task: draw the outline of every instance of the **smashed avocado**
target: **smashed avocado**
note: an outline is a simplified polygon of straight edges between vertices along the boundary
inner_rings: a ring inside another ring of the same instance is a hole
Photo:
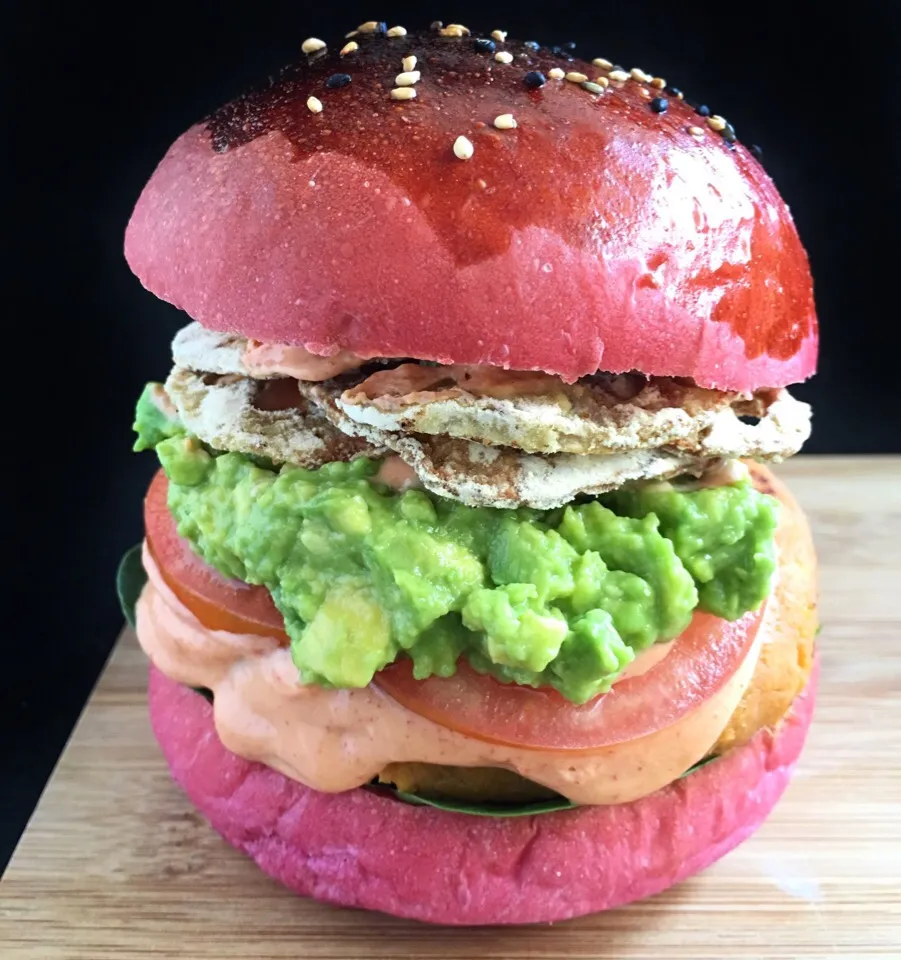
[[[767,595],[774,567],[778,502],[743,481],[729,486],[681,492],[669,484],[648,484],[551,511],[472,508],[416,488],[399,493],[375,480],[379,463],[365,459],[326,465],[316,470],[261,464],[244,455],[211,450],[187,434],[160,402],[157,385],[149,385],[136,411],[137,449],[155,448],[169,481],[169,504],[179,530],[204,560],[227,576],[267,587],[284,618],[294,661],[304,682],[333,687],[363,687],[385,666],[402,656],[410,657],[416,678],[452,675],[461,656],[475,669],[509,683],[552,687],[578,704],[604,692],[640,651],[683,632],[697,607],[732,620],[759,606]]]

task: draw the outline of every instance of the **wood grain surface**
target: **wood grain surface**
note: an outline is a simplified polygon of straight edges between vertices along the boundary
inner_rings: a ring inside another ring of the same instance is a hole
[[[796,779],[770,819],[754,838],[699,877],[649,901],[604,914],[553,926],[510,929],[439,929],[360,912],[335,909],[293,897],[219,839],[173,785],[148,727],[145,698],[146,663],[129,631],[122,638],[77,727],[0,886],[0,956],[44,960],[106,960],[110,958],[330,958],[618,958],[850,958],[901,957],[901,458],[799,458],[780,468],[813,521],[822,565],[822,683],[817,715]]]

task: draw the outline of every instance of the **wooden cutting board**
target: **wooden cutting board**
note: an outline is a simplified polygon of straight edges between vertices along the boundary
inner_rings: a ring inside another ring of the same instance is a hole
[[[0,956],[46,960],[101,960],[125,958],[414,958],[672,958],[901,958],[901,458],[798,458],[781,469],[813,520],[822,564],[822,677],[818,712],[797,777],[770,820],[753,839],[702,875],[658,897],[610,913],[548,927],[441,930],[377,915],[335,909],[291,896],[215,835],[172,783],[147,724],[145,699],[146,663],[130,631],[124,633],[84,713],[0,885]]]

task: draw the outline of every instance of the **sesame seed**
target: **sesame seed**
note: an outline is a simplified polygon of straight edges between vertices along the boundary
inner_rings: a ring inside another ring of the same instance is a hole
[[[650,81],[651,86],[655,87],[657,89],[664,89],[666,86],[666,80],[660,77],[653,77]]]
[[[352,79],[350,75],[342,73],[337,73],[328,77],[325,83],[326,87],[330,89],[339,89],[348,85],[351,83]]]
[[[355,51],[359,48],[359,44],[354,41],[350,41],[340,50],[339,55],[344,56]]]
[[[548,75],[551,79],[560,80],[564,79],[566,75],[564,70],[560,68],[556,67],[549,70]]]
[[[416,90],[412,87],[406,86],[408,87],[398,87],[391,90],[391,97],[395,100],[401,101],[414,99],[417,95]]]
[[[656,97],[650,101],[649,105],[654,112],[658,113],[662,113],[666,112],[669,106],[669,103],[667,99],[662,97]]]
[[[358,30],[352,30],[345,34],[345,39],[349,39],[358,35],[359,35],[360,31]]]
[[[702,117],[706,117],[710,116],[710,109],[706,104],[702,104],[695,107],[695,112]]]
[[[327,44],[323,40],[314,37],[310,37],[303,42],[302,47],[302,52],[306,54],[312,54],[326,48]]]
[[[494,120],[494,126],[498,129],[505,130],[517,128],[517,122],[513,116],[514,115],[508,113],[497,116]]]
[[[409,71],[400,73],[395,77],[395,84],[400,87],[408,86],[412,86],[418,82],[421,76],[420,71]]]
[[[443,26],[443,22],[439,20],[436,20],[431,22],[429,29],[433,31],[439,31]]]
[[[528,49],[534,51],[538,51],[540,48],[540,44],[535,41],[525,41],[523,45]]]
[[[386,35],[390,38],[403,37],[407,35],[407,30],[402,26],[396,26],[389,28]]]
[[[630,75],[623,70],[619,69],[611,71],[609,75],[609,80],[620,82],[628,80]]]
[[[448,26],[440,29],[440,35],[447,37],[455,37],[457,38],[470,35],[470,30],[462,24],[449,24]]]
[[[494,56],[495,61],[500,63],[507,64],[512,63],[514,58],[512,54],[506,51],[497,51]]]
[[[506,41],[507,31],[497,30],[492,30],[491,37],[496,41],[502,43]]]
[[[458,159],[467,160],[473,156],[474,152],[474,148],[472,143],[466,137],[461,135],[455,140],[453,147],[453,152]]]
[[[310,96],[306,102],[307,107],[312,113],[317,114],[322,112],[323,108],[322,102],[316,96]]]
[[[486,54],[494,53],[496,49],[496,45],[493,39],[487,38],[479,38],[474,41],[473,45],[476,52]]]
[[[604,87],[595,82],[589,81],[585,81],[581,83],[581,87],[590,93],[598,95],[604,93]]]
[[[651,100],[652,96],[651,92],[645,87],[641,87],[639,90],[641,96],[645,99]]]
[[[358,26],[357,30],[361,33],[365,34],[380,33],[386,33],[386,25],[384,22],[376,21],[368,21]]]
[[[681,100],[684,99],[684,94],[681,89],[675,87],[671,87],[670,90],[671,94]]]
[[[709,127],[715,131],[720,132],[724,130],[726,126],[726,121],[721,117],[717,115],[714,115],[707,118],[707,123]]]
[[[524,80],[527,86],[531,88],[537,88],[543,86],[547,81],[545,75],[539,71],[530,71],[525,75]]]
[[[652,76],[644,71],[643,69],[637,67],[631,69],[630,74],[634,80],[648,83],[652,80]]]
[[[411,72],[415,69],[417,62],[417,57],[414,55],[410,55],[403,58],[402,63],[404,72]]]
[[[703,137],[704,133],[703,129],[697,126],[689,126],[688,131],[692,136],[697,137]]]
[[[575,83],[583,83],[589,80],[586,74],[578,72],[572,71],[565,74],[565,80]]]
[[[592,64],[597,67],[608,70],[612,68],[613,64],[608,60],[604,58],[596,58],[592,60]]]
[[[607,88],[609,85],[609,81],[607,77],[600,76],[595,78],[595,82],[603,88]]]

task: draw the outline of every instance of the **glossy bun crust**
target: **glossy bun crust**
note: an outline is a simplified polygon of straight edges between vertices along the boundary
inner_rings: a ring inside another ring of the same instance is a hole
[[[469,37],[445,37],[435,31],[398,38],[360,34],[357,49],[340,57],[337,45],[310,57],[187,131],[170,149],[142,193],[126,232],[126,256],[143,284],[208,327],[266,341],[300,344],[321,355],[344,349],[366,356],[389,356],[545,370],[571,381],[600,369],[690,377],[702,385],[737,391],[784,385],[810,377],[816,364],[817,328],[808,263],[788,209],[760,164],[729,131],[717,132],[687,104],[643,79],[611,80],[611,71],[512,41],[495,45],[514,59],[504,64]],[[416,99],[391,99],[395,78],[408,54],[417,56]],[[571,80],[549,78],[553,67],[609,84],[600,95]],[[457,159],[452,146],[463,135],[474,145],[471,159]],[[516,129],[495,129],[494,118],[512,113]],[[312,95],[324,105],[318,114],[306,105]],[[542,86],[528,85],[535,71],[547,78]]]

